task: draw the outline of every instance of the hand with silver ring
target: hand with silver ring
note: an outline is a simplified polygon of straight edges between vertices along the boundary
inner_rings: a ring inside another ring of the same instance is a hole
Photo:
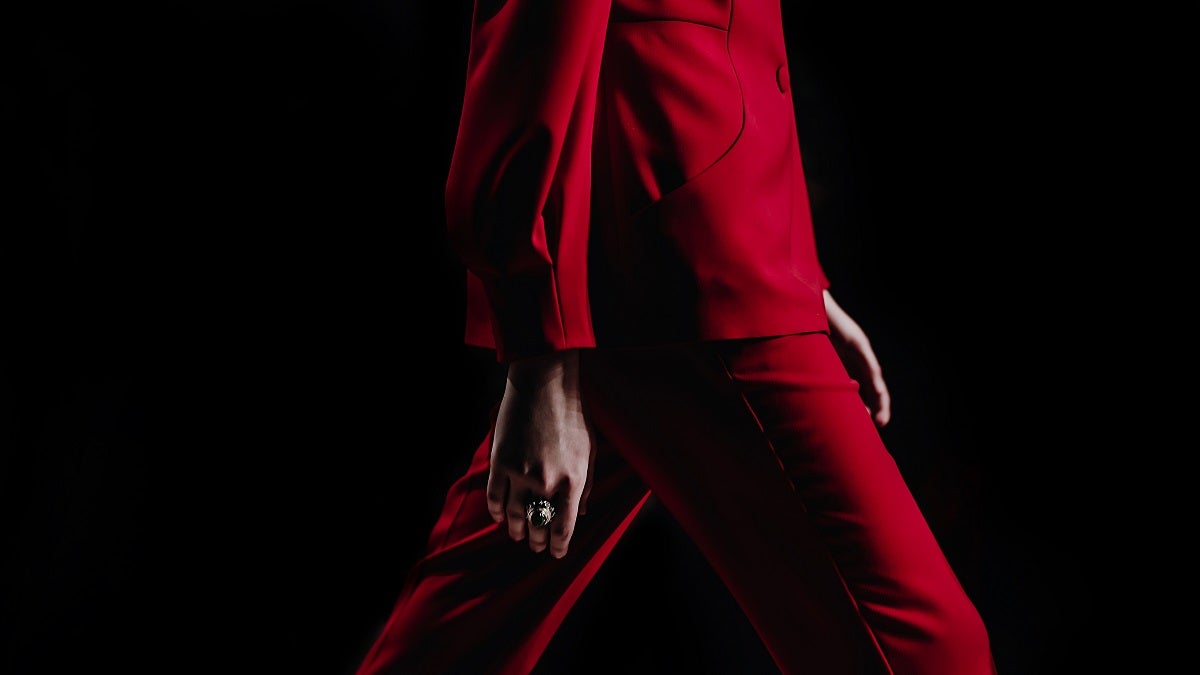
[[[486,493],[487,507],[493,519],[516,542],[527,540],[529,549],[535,553],[547,551],[556,559],[565,556],[580,515],[586,513],[587,501],[591,488],[595,450],[590,427],[584,417],[578,382],[578,350],[566,350],[549,354],[522,358],[510,363],[505,388],[494,424]]]

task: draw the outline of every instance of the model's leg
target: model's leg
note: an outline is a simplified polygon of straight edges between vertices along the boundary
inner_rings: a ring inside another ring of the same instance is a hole
[[[950,568],[848,376],[825,333],[668,348],[586,353],[580,369],[584,404],[601,437],[621,453],[702,550],[734,595],[783,673],[834,675],[872,673],[959,675],[986,675],[994,672],[984,625]]]
[[[441,514],[429,537],[426,555],[410,570],[400,596],[387,623],[358,669],[357,675],[447,675],[451,674],[524,675],[531,671],[565,617],[648,498],[649,492],[617,454],[598,448],[587,514],[580,516],[566,556],[560,559],[530,550],[528,541],[512,541],[505,526],[494,522],[487,510],[485,494],[492,438],[490,432],[474,453],[468,472],[451,486]]]

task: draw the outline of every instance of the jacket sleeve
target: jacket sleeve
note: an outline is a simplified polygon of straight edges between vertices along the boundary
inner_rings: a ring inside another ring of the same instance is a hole
[[[502,362],[574,347],[594,346],[587,292],[587,247],[591,184],[591,144],[600,66],[611,0],[476,0],[472,20],[463,106],[445,189],[447,225],[452,246],[486,291],[497,358]]]

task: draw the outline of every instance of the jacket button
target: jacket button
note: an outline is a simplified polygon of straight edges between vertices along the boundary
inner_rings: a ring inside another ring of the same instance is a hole
[[[786,93],[789,88],[789,79],[786,65],[782,65],[777,68],[776,77],[778,87],[781,93]]]

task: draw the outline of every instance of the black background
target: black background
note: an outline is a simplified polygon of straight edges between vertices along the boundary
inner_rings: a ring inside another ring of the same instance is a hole
[[[454,477],[480,438],[500,381],[490,354],[461,346],[463,276],[444,239],[441,197],[463,85],[469,2],[338,2],[231,2],[79,7],[45,3],[8,22],[4,157],[10,168],[0,239],[4,278],[4,349],[0,363],[0,486],[4,509],[1,671],[15,675],[92,671],[349,674],[380,627]],[[1088,547],[1111,530],[1089,456],[1114,430],[1070,336],[1089,332],[1093,311],[1113,303],[1125,281],[1096,289],[1080,271],[1098,245],[1097,225],[1117,207],[1089,177],[1105,153],[1078,125],[1079,99],[1104,65],[1067,48],[1058,22],[980,7],[965,15],[906,4],[882,9],[853,3],[785,3],[793,84],[819,242],[838,299],[872,336],[894,396],[894,421],[883,433],[961,579],[986,620],[1003,674],[1085,672],[1100,633],[1092,624],[1115,592]],[[654,501],[572,614],[546,656],[544,672],[771,672],[763,650],[714,576]]]

